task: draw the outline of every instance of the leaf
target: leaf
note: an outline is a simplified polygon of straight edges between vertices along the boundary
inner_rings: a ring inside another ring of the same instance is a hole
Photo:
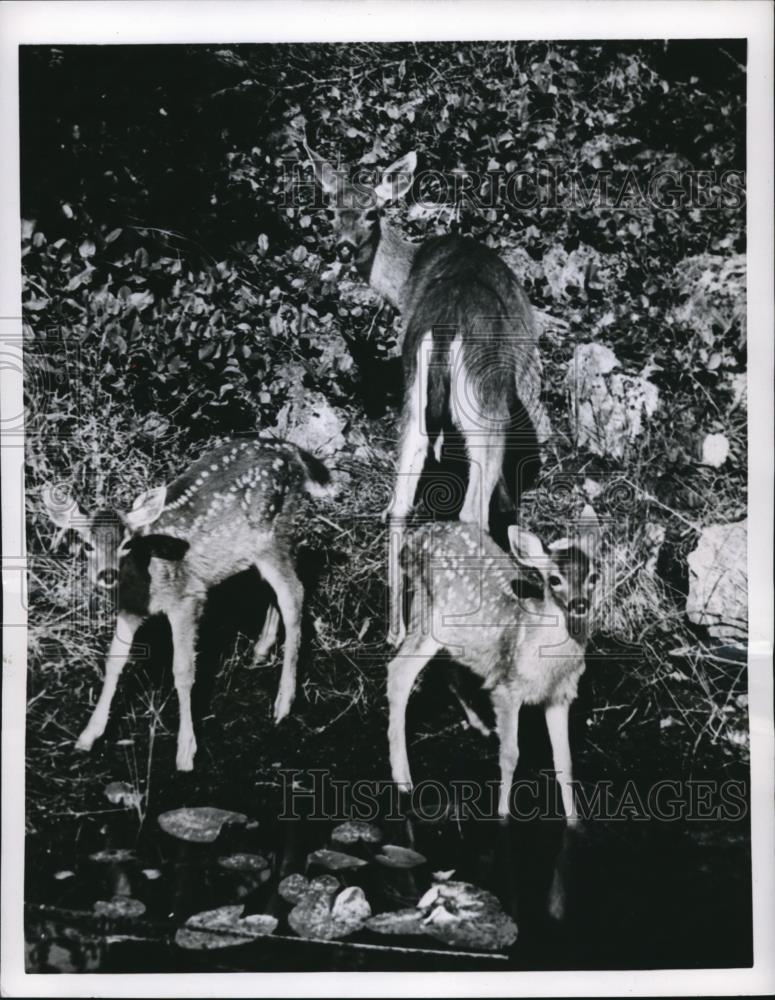
[[[121,863],[130,861],[135,859],[135,853],[132,849],[117,848],[112,849],[104,849],[89,855],[90,860],[100,863]]]
[[[96,915],[111,918],[137,918],[146,912],[146,906],[140,901],[127,896],[116,896],[108,901],[99,900],[94,903],[93,911]]]
[[[244,944],[273,933],[279,923],[276,917],[266,914],[253,914],[243,918],[244,904],[223,906],[191,916],[176,933],[175,942],[178,946],[190,950],[212,950]]]
[[[360,842],[369,843],[379,843],[382,839],[382,833],[375,825],[359,820],[351,820],[338,825],[333,830],[331,834],[332,842],[340,844],[352,844]]]
[[[141,793],[126,782],[112,782],[105,786],[104,793],[108,801],[114,804],[121,804],[128,808],[138,808],[142,798]]]
[[[333,894],[321,890],[315,891],[314,884],[311,889],[294,908],[288,916],[288,922],[292,929],[302,937],[320,940],[335,940],[349,935],[362,928],[371,914],[371,908],[361,888],[356,886],[345,889],[334,898]]]
[[[417,867],[426,863],[427,859],[421,854],[408,848],[403,847],[396,845],[383,845],[381,853],[377,855],[376,860],[381,864],[387,867],[407,869]]]
[[[365,924],[366,929],[382,934],[409,935],[421,935],[425,933],[423,925],[424,917],[422,911],[414,907],[389,912],[385,912],[372,916]]]
[[[235,854],[218,858],[218,863],[220,867],[234,871],[238,871],[261,872],[267,870],[269,866],[268,861],[263,857],[259,855],[247,853],[235,853]]]
[[[120,228],[116,228],[106,235],[105,239],[105,243],[109,244],[113,242],[121,235],[123,230]]]
[[[326,849],[321,849],[308,854],[307,861],[307,865],[316,865],[335,871],[364,867],[368,862],[364,860],[345,853]]]
[[[165,812],[158,817],[159,824],[163,831],[179,839],[194,843],[211,843],[215,841],[225,824],[245,824],[248,818],[243,814],[211,807],[191,807]]]
[[[79,245],[78,249],[79,255],[85,260],[95,255],[96,249],[95,243],[90,239],[86,239]]]
[[[89,279],[93,269],[89,264],[85,269],[72,277],[64,288],[67,292],[76,290],[85,282]]]

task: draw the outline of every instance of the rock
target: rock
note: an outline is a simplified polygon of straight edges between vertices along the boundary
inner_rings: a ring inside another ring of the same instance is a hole
[[[727,437],[722,433],[706,434],[702,444],[702,451],[701,464],[715,468],[719,468],[724,464],[728,457],[729,453],[729,442]]]
[[[689,575],[689,592],[686,605],[687,616],[692,623],[707,626],[711,636],[740,642],[745,640],[748,631],[747,576],[747,519],[735,523],[709,525],[702,529],[696,548],[688,555]]]
[[[344,431],[347,421],[326,399],[321,393],[307,390],[300,384],[291,391],[291,399],[281,408],[272,431],[279,436],[317,455],[324,457],[335,455],[345,447]]]
[[[575,426],[576,444],[594,453],[621,459],[624,455],[628,444],[637,439],[644,430],[645,420],[656,412],[659,404],[659,390],[646,376],[648,366],[641,375],[627,375],[614,371],[620,365],[613,351],[605,345],[590,343],[578,345],[568,366],[566,384],[573,403],[572,410]]]

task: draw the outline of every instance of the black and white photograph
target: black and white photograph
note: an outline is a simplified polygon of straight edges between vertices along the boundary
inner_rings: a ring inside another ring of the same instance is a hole
[[[758,993],[774,987],[772,836],[772,91],[772,7],[766,3],[256,3],[218,4],[59,4],[6,4],[4,125],[2,343],[4,659],[3,726],[3,993],[134,996],[133,974],[153,974],[153,995],[261,995],[273,973],[364,973],[362,995],[582,995],[595,992]],[[356,989],[321,977],[279,987],[288,995]],[[391,986],[387,973],[437,974]]]

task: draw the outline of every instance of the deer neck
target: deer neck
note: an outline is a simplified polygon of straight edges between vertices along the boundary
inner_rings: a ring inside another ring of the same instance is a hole
[[[403,238],[400,233],[383,220],[380,220],[380,231],[368,279],[371,286],[397,309],[402,311],[407,282],[419,245],[411,243]]]

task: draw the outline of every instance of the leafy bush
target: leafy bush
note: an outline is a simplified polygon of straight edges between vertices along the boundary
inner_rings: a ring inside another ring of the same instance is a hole
[[[418,181],[412,206],[391,208],[392,217],[413,239],[457,229],[499,249],[522,280],[543,324],[547,402],[560,437],[552,473],[602,481],[617,475],[634,490],[630,519],[615,540],[622,574],[617,631],[629,641],[647,642],[666,620],[695,648],[681,611],[685,557],[702,523],[738,519],[745,514],[745,205],[734,180],[721,188],[721,172],[744,169],[744,55],[735,43],[498,43],[474,44],[23,48],[21,62],[23,300],[27,356],[30,537],[38,548],[52,536],[36,500],[40,485],[53,480],[69,483],[87,507],[106,495],[127,503],[138,489],[173,475],[215,435],[272,427],[293,389],[320,393],[350,420],[348,464],[354,493],[343,519],[378,509],[392,463],[393,411],[375,422],[390,395],[387,373],[400,339],[400,320],[363,286],[338,273],[309,173],[300,172],[303,137],[333,161],[374,170],[414,147],[426,176]],[[627,374],[647,370],[663,401],[647,432],[621,461],[580,452],[571,445],[566,375],[577,341],[611,346]],[[331,552],[324,601],[313,608],[332,658],[339,655],[325,622],[337,620],[355,645],[377,635],[381,581],[348,578],[336,561],[343,550],[341,531],[320,529]],[[709,189],[719,202],[710,209],[641,196],[657,172],[716,172]],[[659,579],[650,576],[646,596],[629,582],[647,560],[648,523],[667,528]],[[542,178],[544,199],[503,200],[496,186],[520,175]],[[730,456],[721,469],[698,464],[702,439],[713,432],[729,439]],[[383,529],[359,523],[348,544],[372,556]],[[451,198],[441,178],[477,176],[475,196]],[[617,197],[600,206],[592,195],[603,176]],[[669,634],[649,654],[663,662],[673,640]],[[354,677],[348,655],[335,668]],[[315,698],[326,688],[322,669]],[[42,609],[35,627],[47,628]]]

